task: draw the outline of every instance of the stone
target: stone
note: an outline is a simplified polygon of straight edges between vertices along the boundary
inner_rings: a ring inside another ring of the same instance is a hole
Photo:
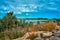
[[[47,33],[42,33],[43,38],[44,37],[48,37],[52,36],[52,32],[45,32]]]

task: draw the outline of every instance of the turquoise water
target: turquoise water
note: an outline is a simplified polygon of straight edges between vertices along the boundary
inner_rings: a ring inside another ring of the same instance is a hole
[[[26,22],[37,22],[40,21],[38,22],[48,21],[46,20],[26,20]]]

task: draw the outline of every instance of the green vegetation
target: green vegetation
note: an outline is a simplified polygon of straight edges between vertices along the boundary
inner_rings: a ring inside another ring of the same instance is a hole
[[[33,40],[39,36],[36,34],[32,34],[31,36],[26,39],[28,39]]]
[[[15,38],[22,37],[26,32],[37,31],[50,31],[54,29],[55,29],[56,25],[55,22],[51,21],[52,20],[47,21],[43,21],[46,23],[40,23],[40,21],[34,22],[25,22],[26,19],[29,20],[42,20],[40,19],[45,20],[49,20],[45,18],[28,18],[24,19],[25,18],[21,19],[15,18],[17,17],[13,15],[13,12],[9,12],[5,15],[7,16],[4,16],[4,17],[0,19],[0,39],[3,40],[4,40],[4,38],[8,38],[7,37],[12,40],[13,39],[17,39]],[[38,36],[33,34],[31,37],[28,37],[32,40],[35,40],[33,39],[37,37]],[[58,22],[60,22],[60,20],[55,20]],[[5,39],[5,40],[6,40],[7,39]]]
[[[0,20],[0,31],[2,31],[6,29],[9,29],[13,27],[17,27],[18,22],[16,17],[14,15],[13,17],[13,12],[8,12],[10,13],[6,13],[8,14],[1,19]]]
[[[7,38],[7,36],[10,40],[15,39],[19,37],[25,36],[23,35],[26,33],[22,32],[17,32],[19,31],[15,29],[15,30],[10,31],[12,30],[8,30],[4,31],[4,34],[0,36],[2,37],[0,38],[5,37]],[[3,37],[3,35],[4,35],[4,36]]]
[[[0,33],[0,38],[4,37],[4,34],[2,33]]]
[[[7,38],[7,37],[12,40],[12,39],[18,38],[18,37],[22,37],[26,33],[20,32],[20,30],[19,29],[22,29],[20,27],[23,27],[23,25],[19,24],[19,22],[18,19],[16,18],[16,16],[13,15],[13,12],[9,12],[9,13],[8,12],[7,15],[2,18],[2,19],[0,19],[0,39],[2,40],[1,38],[6,37]],[[16,30],[17,28],[18,30]],[[18,28],[19,28],[19,29]],[[19,32],[18,32],[19,31]]]

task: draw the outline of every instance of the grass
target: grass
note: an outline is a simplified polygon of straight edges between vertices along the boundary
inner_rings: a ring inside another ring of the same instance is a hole
[[[28,39],[33,40],[37,37],[39,36],[36,34],[31,34],[33,35],[27,38]]]

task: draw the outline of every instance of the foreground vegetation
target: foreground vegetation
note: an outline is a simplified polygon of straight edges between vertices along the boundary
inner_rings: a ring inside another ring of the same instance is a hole
[[[27,23],[29,22],[25,22],[21,23],[20,21],[17,20],[19,19],[15,18],[17,17],[13,15],[13,12],[8,12],[10,13],[6,13],[8,14],[1,19],[0,20],[0,40],[4,40],[11,39],[9,40],[15,39],[19,37],[22,37],[26,32],[37,31],[51,31],[55,29],[57,24],[60,25],[60,21],[56,19],[56,21],[49,20],[44,22],[45,23],[40,23],[39,21],[35,22],[31,22]],[[31,38],[30,36],[31,40],[35,39],[33,38],[36,37],[35,35]]]

